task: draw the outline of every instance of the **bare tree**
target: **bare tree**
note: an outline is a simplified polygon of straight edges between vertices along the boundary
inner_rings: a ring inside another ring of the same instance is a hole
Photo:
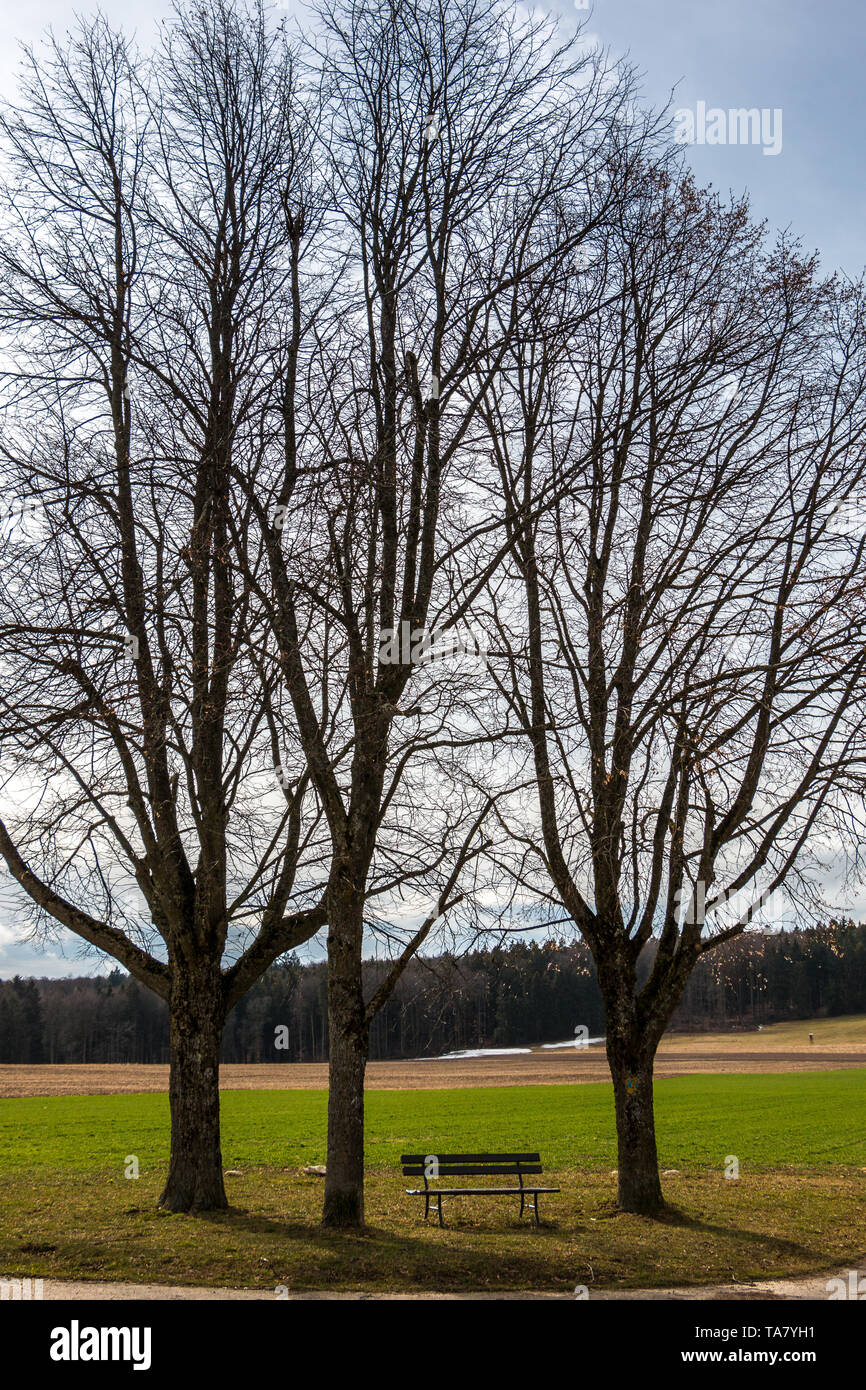
[[[352,2],[323,9],[321,161],[331,209],[318,240],[307,236],[307,208],[290,202],[292,303],[274,379],[272,416],[284,456],[267,455],[248,481],[270,567],[261,602],[272,615],[281,682],[277,703],[298,733],[300,755],[324,809],[330,839],[327,895],[330,1082],[324,1223],[347,1227],[363,1222],[363,1090],[370,1024],[410,959],[471,886],[493,798],[486,758],[508,731],[486,729],[476,715],[487,677],[460,652],[439,659],[470,628],[468,647],[485,647],[484,633],[473,628],[475,603],[508,547],[502,498],[483,438],[483,396],[521,332],[522,285],[550,261],[539,228],[559,222],[566,242],[576,248],[603,213],[611,180],[606,167],[612,133],[627,101],[627,84],[574,44],[556,45],[551,21],[523,18],[491,0],[423,0],[417,4]],[[390,939],[393,963],[370,999],[364,997],[362,972],[366,926]],[[336,276],[325,300],[314,289],[328,266]]]
[[[618,1135],[618,1203],[625,1210],[650,1214],[662,1205],[653,1115],[653,1059],[660,1039],[699,956],[746,928],[767,896],[783,886],[805,912],[818,901],[821,864],[862,838],[864,766],[866,383],[863,287],[820,282],[814,265],[784,241],[769,249],[741,201],[724,205],[663,158],[633,182],[618,225],[600,230],[578,268],[564,258],[560,283],[525,303],[524,331],[487,402],[486,417],[504,491],[510,500],[513,567],[491,594],[505,656],[499,667],[501,698],[523,726],[537,789],[537,817],[501,812],[514,836],[510,873],[568,914],[592,949],[606,1006],[607,1053],[613,1077]],[[544,479],[554,480],[553,505],[534,518],[529,507]],[[637,960],[655,937],[650,976],[638,987]]]
[[[19,809],[0,826],[0,851],[44,929],[53,919],[113,958],[170,1003],[172,1156],[161,1204],[175,1211],[225,1207],[217,1089],[220,1039],[226,1012],[275,958],[311,936],[325,921],[316,842],[321,813],[309,806],[307,771],[282,791],[274,781],[267,678],[261,675],[265,620],[255,598],[256,557],[245,551],[250,507],[232,474],[252,468],[261,446],[260,364],[270,359],[269,324],[284,283],[282,197],[301,179],[307,121],[284,36],[270,33],[261,9],[241,13],[218,0],[179,14],[166,30],[154,73],[102,19],[82,25],[66,45],[51,40],[44,53],[28,53],[21,102],[1,123],[10,167],[0,263],[4,360],[3,495],[21,500],[3,526],[0,650],[6,680],[0,702],[5,798]]]

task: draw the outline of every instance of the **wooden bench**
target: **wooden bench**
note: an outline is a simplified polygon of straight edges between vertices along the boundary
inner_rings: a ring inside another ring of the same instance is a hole
[[[429,1214],[431,1203],[435,1203],[440,1227],[444,1225],[442,1215],[442,1197],[447,1196],[472,1196],[499,1197],[507,1195],[520,1195],[520,1217],[528,1205],[534,1213],[536,1226],[540,1225],[538,1204],[540,1195],[561,1192],[559,1187],[526,1186],[524,1177],[542,1174],[539,1152],[525,1153],[402,1154],[400,1160],[404,1177],[422,1177],[424,1188],[407,1189],[407,1195],[416,1195],[425,1199],[425,1221]],[[520,1186],[464,1187],[430,1187],[431,1181],[462,1176],[470,1177],[516,1176]]]

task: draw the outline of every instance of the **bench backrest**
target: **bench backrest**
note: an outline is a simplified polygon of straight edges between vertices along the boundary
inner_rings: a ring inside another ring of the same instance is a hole
[[[437,1153],[429,1151],[425,1154],[403,1154],[400,1159],[403,1175],[407,1177],[420,1177],[427,1181],[445,1177],[468,1176],[509,1176],[533,1174],[540,1174],[542,1170],[539,1152],[501,1153]]]

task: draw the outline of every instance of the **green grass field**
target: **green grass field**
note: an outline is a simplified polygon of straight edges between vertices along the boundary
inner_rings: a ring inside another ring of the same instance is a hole
[[[663,1180],[671,1210],[661,1222],[628,1216],[614,1210],[616,1149],[610,1085],[367,1092],[367,1232],[347,1237],[317,1230],[322,1183],[299,1169],[324,1160],[326,1094],[308,1091],[236,1091],[223,1094],[224,1167],[243,1173],[226,1179],[232,1211],[200,1218],[162,1214],[154,1209],[168,1157],[168,1100],[162,1094],[12,1099],[0,1101],[0,1274],[265,1287],[435,1289],[572,1287],[577,1283],[631,1286],[738,1280],[802,1273],[861,1258],[866,1248],[866,1072],[841,1071],[787,1075],[704,1075],[659,1079],[655,1090],[660,1165],[680,1172]],[[419,1201],[406,1197],[397,1161],[402,1150],[420,1145],[430,1151],[536,1147],[563,1192],[541,1206],[549,1224],[539,1232],[518,1220],[516,1199],[446,1202],[446,1230],[424,1226]],[[124,1178],[124,1163],[133,1153],[139,1160],[140,1179]],[[739,1180],[724,1179],[726,1156],[739,1158]]]

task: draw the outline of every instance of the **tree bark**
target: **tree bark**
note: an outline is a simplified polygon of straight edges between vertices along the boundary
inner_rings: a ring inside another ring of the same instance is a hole
[[[653,1215],[663,1209],[664,1203],[659,1177],[654,1118],[653,1087],[654,1049],[648,1049],[645,1042],[639,1045],[633,1040],[607,1036],[607,1051],[614,1087],[618,1148],[618,1182],[617,1205],[624,1211],[644,1215]]]
[[[174,962],[170,1004],[170,1078],[171,1146],[169,1173],[158,1206],[177,1213],[227,1209],[228,1204],[224,1185],[220,1135],[219,1056],[225,1013],[219,967],[210,963],[190,964]]]
[[[327,1160],[322,1224],[327,1227],[346,1229],[362,1227],[364,1222],[364,1080],[368,1049],[368,1031],[363,1000],[361,967],[363,926],[363,899],[349,899],[336,902],[331,918],[328,946],[329,1087]]]

